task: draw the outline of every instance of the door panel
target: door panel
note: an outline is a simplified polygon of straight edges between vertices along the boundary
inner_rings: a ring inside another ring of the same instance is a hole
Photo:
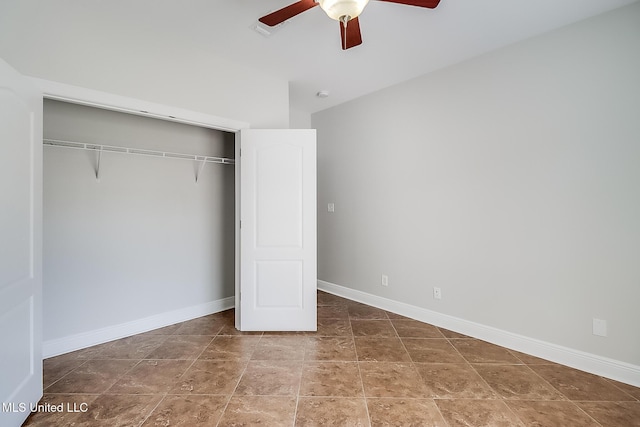
[[[290,247],[301,248],[303,232],[303,196],[302,192],[303,172],[303,147],[287,144],[269,146],[255,151],[255,164],[256,170],[254,187],[256,188],[254,203],[256,207],[256,245],[261,248],[280,247]]]
[[[242,130],[239,135],[238,143],[241,149],[240,161],[236,161],[236,166],[239,170],[239,210],[241,223],[239,243],[240,247],[237,292],[240,296],[236,326],[242,330],[262,330],[303,331],[316,330],[316,291],[317,287],[316,236],[316,153],[315,130]]]
[[[41,303],[42,201],[42,95],[4,61],[0,60],[0,249],[0,338],[2,342],[0,354],[0,396],[2,400],[2,410],[0,414],[0,426],[19,426],[29,414],[30,405],[37,403],[42,395],[42,361],[41,350],[42,334]]]
[[[294,260],[292,261],[257,261],[255,267],[256,307],[261,308],[303,308],[303,291],[304,287],[303,264],[301,261]]]

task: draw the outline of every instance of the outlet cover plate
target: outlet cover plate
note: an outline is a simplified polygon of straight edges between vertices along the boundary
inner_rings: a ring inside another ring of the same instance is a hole
[[[607,324],[606,320],[599,319],[593,318],[593,335],[605,337],[607,336]]]

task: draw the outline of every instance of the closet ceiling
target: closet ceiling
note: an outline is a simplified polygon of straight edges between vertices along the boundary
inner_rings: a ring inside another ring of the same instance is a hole
[[[259,17],[290,4],[292,0],[25,0],[1,0],[0,5],[0,57],[5,49],[11,49],[11,40],[18,40],[49,55],[54,67],[57,47],[77,43],[82,46],[78,55],[91,54],[86,48],[89,39],[95,49],[115,49],[125,58],[134,54],[143,55],[150,50],[160,50],[169,61],[175,58],[188,59],[188,55],[214,55],[290,81],[291,109],[315,112],[371,92],[448,66],[464,60],[639,0],[444,0],[433,10],[371,0],[360,18],[363,45],[344,51],[340,47],[339,24],[326,16],[320,8],[314,8],[276,28],[268,38],[253,29]],[[329,90],[329,98],[317,98],[316,92]],[[108,39],[119,39],[117,47]]]

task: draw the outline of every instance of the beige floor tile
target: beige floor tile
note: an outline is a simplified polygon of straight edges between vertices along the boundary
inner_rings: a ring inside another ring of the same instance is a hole
[[[32,427],[69,426],[74,426],[83,411],[91,410],[92,402],[100,396],[97,394],[92,395],[84,394],[44,394],[35,409],[23,425]],[[54,406],[59,409],[62,404],[62,411],[51,411],[50,407]]]
[[[142,359],[152,351],[159,347],[168,337],[164,335],[151,335],[143,334],[129,337],[114,341],[110,345],[103,348],[98,357],[105,359]]]
[[[349,319],[332,319],[318,318],[317,323],[317,336],[345,336],[352,337],[353,335]]]
[[[217,360],[246,360],[250,359],[257,345],[260,340],[260,336],[221,336],[219,335],[210,343],[200,355],[198,359]]]
[[[162,399],[162,395],[118,395],[102,394],[95,399],[89,406],[88,411],[80,414],[75,422],[72,426],[77,427],[127,427],[139,426],[149,415]]]
[[[246,368],[248,361],[222,360],[196,360],[179,379],[174,385],[169,392],[171,394],[199,394],[222,395],[231,395],[234,391],[242,375]]]
[[[350,319],[367,320],[389,320],[385,311],[377,308],[368,306],[364,304],[351,302],[347,306]]]
[[[67,358],[63,355],[43,360],[43,388],[45,389],[55,382],[86,362],[86,359]]]
[[[192,362],[188,360],[143,360],[125,374],[113,385],[105,392],[112,394],[161,394],[169,391],[187,369]]]
[[[224,335],[239,336],[255,336],[259,337],[265,334],[261,331],[241,331],[235,328],[234,324],[225,324],[222,328],[218,333],[218,336]]]
[[[301,335],[297,336],[288,335],[280,336],[271,336],[264,335],[260,339],[251,357],[252,360],[304,360],[307,338]]]
[[[134,367],[124,375],[111,387],[106,392],[110,394],[162,394],[168,392],[192,363],[192,361],[186,360],[142,360]]]
[[[521,365],[505,365],[487,364],[485,365],[473,365],[474,368],[496,393],[505,399],[542,400],[563,400],[566,398],[527,366]]]
[[[640,426],[640,402],[636,401],[634,402],[577,402],[578,406],[584,410],[588,414],[604,426],[635,427]]]
[[[511,364],[522,364],[522,362],[506,349],[502,347],[483,341],[475,339],[451,339],[450,341],[452,344],[469,363],[488,363]]]
[[[307,341],[305,351],[304,360],[318,360],[351,361],[356,361],[357,359],[354,341],[352,337],[312,337]]]
[[[555,426],[568,427],[602,427],[593,418],[588,415],[572,402],[566,401],[508,401],[507,404],[526,426],[547,426],[551,427]]]
[[[391,321],[399,337],[416,338],[445,338],[437,327],[414,320],[408,319],[392,319]]]
[[[476,427],[524,427],[524,425],[502,400],[435,400],[436,403],[443,417],[450,427],[467,427],[471,426]]]
[[[521,362],[529,365],[550,364],[554,364],[553,362],[540,358],[520,352],[513,350],[508,351],[518,358]]]
[[[316,397],[300,397],[298,403],[295,425],[300,427],[309,426],[333,426],[356,427],[364,427],[369,426],[369,420],[365,400],[361,398]]]
[[[407,362],[411,360],[409,354],[402,344],[402,341],[398,338],[382,338],[360,337],[355,337],[356,352],[359,361],[397,362]]]
[[[99,393],[103,393],[115,383],[128,371],[136,365],[139,361],[135,360],[87,360],[86,362],[68,374],[45,389],[45,393],[85,393],[90,394]]]
[[[424,398],[428,397],[428,391],[412,363],[376,362],[359,362],[360,371],[366,397],[391,397],[414,398]]]
[[[386,310],[387,317],[392,320],[396,319],[405,320],[414,320],[405,316],[395,313],[387,311]]]
[[[181,323],[177,323],[179,324],[175,324],[160,328],[149,331],[139,335],[171,335],[175,333],[181,326]]]
[[[448,427],[439,410],[432,399],[414,399],[392,398],[367,398],[368,409],[372,427]]]
[[[640,400],[640,387],[635,387],[631,385],[612,380],[608,379],[606,380],[611,383],[618,388],[624,391],[633,397],[638,400]]]
[[[229,400],[229,396],[195,395],[197,396],[170,395],[165,397],[162,401],[148,417],[142,426],[143,427],[172,426],[170,427],[215,426],[220,418]]]
[[[303,369],[299,395],[301,396],[334,397],[363,397],[363,387],[359,368],[357,362],[305,362]]]
[[[493,391],[469,364],[428,364],[416,363],[415,366],[428,390],[427,397],[441,399],[494,399],[498,397]]]
[[[146,359],[197,359],[202,352],[212,341],[213,337],[206,335],[171,335],[166,338],[164,342],[145,356]]]
[[[296,396],[299,389],[302,371],[303,361],[282,361],[258,360],[249,362],[235,391],[235,395],[276,396]]]
[[[345,305],[332,305],[328,306],[317,306],[317,315],[318,319],[340,319],[349,320],[349,316],[348,307]]]
[[[221,316],[213,315],[206,316],[183,322],[180,326],[174,333],[180,335],[217,335],[224,326],[228,324],[227,319]]]
[[[579,401],[629,401],[636,400],[633,396],[623,391],[608,380],[598,376],[574,369],[569,368],[559,365],[529,365],[532,369],[569,399]]]
[[[419,363],[466,363],[466,361],[450,343],[447,339],[419,338],[402,338],[402,341],[412,360]]]
[[[335,305],[347,305],[347,301],[343,298],[326,292],[318,292],[317,301],[318,306]]]
[[[351,326],[354,336],[359,337],[396,337],[398,336],[390,320],[363,320],[351,319]]]
[[[444,337],[452,339],[459,338],[472,338],[468,336],[457,332],[456,332],[443,328],[438,327],[439,331],[441,332]]]
[[[292,426],[294,422],[296,409],[296,397],[274,396],[233,396],[230,401],[218,424],[218,427],[261,426]]]

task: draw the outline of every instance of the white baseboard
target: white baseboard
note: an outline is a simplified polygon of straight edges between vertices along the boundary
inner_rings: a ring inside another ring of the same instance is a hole
[[[43,342],[43,358],[47,358],[96,345],[170,325],[199,317],[233,308],[235,303],[235,296],[206,303],[158,314],[144,318],[73,335]]]
[[[332,294],[379,308],[427,323],[489,342],[511,349],[604,377],[635,386],[640,388],[640,366],[635,365],[569,348],[502,330],[404,303],[319,280],[318,289]]]

